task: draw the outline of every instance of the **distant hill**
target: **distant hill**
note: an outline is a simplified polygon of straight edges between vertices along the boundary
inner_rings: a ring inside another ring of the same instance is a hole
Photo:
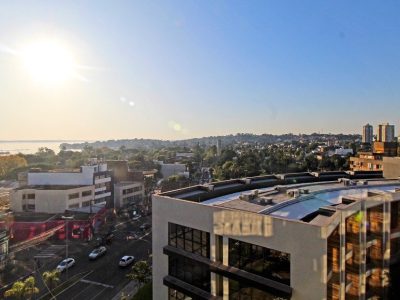
[[[280,135],[264,134],[258,135],[254,134],[240,133],[235,135],[217,136],[213,136],[172,141],[168,140],[146,139],[126,139],[116,140],[98,141],[87,143],[62,143],[59,147],[69,149],[82,149],[86,146],[90,146],[94,148],[99,148],[106,147],[114,149],[118,149],[123,146],[129,149],[157,149],[167,147],[193,147],[197,145],[206,146],[216,145],[217,141],[220,140],[224,146],[242,143],[257,144],[269,144],[283,142],[306,141],[326,141],[330,140],[349,141],[356,141],[362,138],[361,136],[356,134],[321,134],[315,133],[307,135],[303,134],[302,135],[286,134]]]

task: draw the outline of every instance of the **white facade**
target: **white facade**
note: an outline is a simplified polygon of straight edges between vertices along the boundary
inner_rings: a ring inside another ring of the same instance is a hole
[[[144,199],[144,187],[142,182],[121,182],[114,185],[114,207],[119,208],[124,207],[130,204],[136,204]]]
[[[94,185],[78,187],[72,187],[64,186],[50,189],[50,188],[45,189],[38,187],[29,187],[13,190],[11,194],[11,200],[10,207],[15,212],[55,213],[63,213],[69,209],[75,209],[90,206],[94,199]]]
[[[81,172],[28,172],[27,185],[31,186],[36,185],[73,185],[92,185],[94,181],[94,174],[98,172],[102,172],[107,171],[107,164],[100,164],[102,165],[84,166],[81,167]]]

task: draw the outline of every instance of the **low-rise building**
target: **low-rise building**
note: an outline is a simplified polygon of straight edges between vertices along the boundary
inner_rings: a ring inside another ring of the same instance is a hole
[[[26,186],[16,189],[11,192],[11,203],[10,208],[15,212],[53,213],[63,213],[67,210],[85,207],[89,207],[96,204],[95,186],[93,185],[76,186],[70,185],[45,185],[43,186],[35,185],[33,186]]]
[[[144,198],[144,187],[142,182],[133,182],[128,181],[124,182],[119,182],[114,185],[114,207],[119,208],[126,207],[130,205],[137,205],[141,204],[141,203]]]
[[[353,171],[382,171],[383,169],[383,158],[382,154],[378,154],[371,152],[359,152],[357,157],[350,157],[350,170]]]

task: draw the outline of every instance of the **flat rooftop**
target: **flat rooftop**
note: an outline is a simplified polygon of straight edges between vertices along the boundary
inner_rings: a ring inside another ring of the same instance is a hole
[[[26,186],[19,187],[15,190],[33,189],[36,190],[66,190],[78,188],[92,186],[90,185],[28,185]]]
[[[160,195],[196,202],[202,205],[214,206],[229,209],[269,215],[280,218],[303,221],[318,225],[327,224],[329,217],[333,215],[337,209],[343,208],[357,200],[348,200],[352,198],[364,198],[371,195],[371,193],[378,194],[400,192],[400,180],[386,180],[375,175],[379,173],[361,172],[323,172],[321,173],[309,173],[273,175],[263,177],[238,179],[225,182],[193,187],[165,193]]]

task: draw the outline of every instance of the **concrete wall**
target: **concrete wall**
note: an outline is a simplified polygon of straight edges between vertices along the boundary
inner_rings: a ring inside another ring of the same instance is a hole
[[[232,210],[222,209],[182,200],[175,200],[168,197],[154,195],[153,201],[153,299],[167,299],[168,288],[163,285],[163,277],[168,274],[168,257],[162,253],[164,246],[168,245],[168,222],[179,224],[205,231],[210,232],[211,260],[215,259],[215,234],[223,235],[224,237],[231,238],[285,252],[290,254],[291,266],[291,286],[293,290],[292,299],[326,299],[326,267],[327,260],[326,256],[328,229],[299,222],[274,218],[264,215]],[[224,245],[223,254],[226,263],[228,255],[228,246]]]
[[[114,206],[115,208],[119,208],[123,206],[124,204],[124,200],[130,197],[141,195],[143,200],[144,196],[144,187],[143,183],[139,182],[133,182],[129,184],[122,184],[124,185],[119,184],[115,184],[114,187]],[[124,190],[138,188],[136,187],[141,187],[141,191],[134,192],[127,194],[124,195],[123,192]]]
[[[15,212],[23,212],[23,207],[24,201],[28,201],[35,204],[35,212],[46,213],[62,213],[72,205],[77,204],[82,208],[82,202],[88,201],[92,201],[94,197],[94,186],[87,186],[72,189],[62,190],[48,190],[28,188],[27,189],[15,190],[11,193],[11,201],[10,205],[11,209]],[[29,200],[23,200],[23,194],[35,194],[35,199]],[[69,194],[79,193],[79,197],[74,199],[69,200]],[[91,195],[83,197],[82,194],[83,191],[88,191],[92,191]]]
[[[398,179],[400,176],[400,157],[383,157],[383,177],[387,179]]]

